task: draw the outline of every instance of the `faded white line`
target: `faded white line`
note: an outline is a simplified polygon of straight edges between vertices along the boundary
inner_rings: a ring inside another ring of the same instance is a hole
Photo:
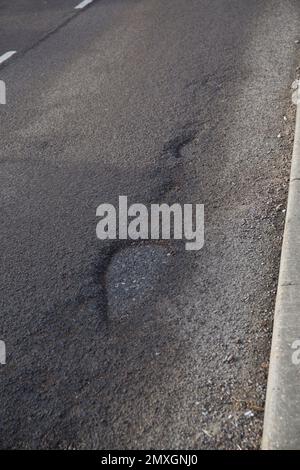
[[[85,7],[89,4],[93,2],[95,0],[84,0],[76,6],[75,9],[81,9]]]
[[[9,51],[7,52],[1,56],[0,57],[0,64],[7,60],[13,55],[17,52],[15,51]]]

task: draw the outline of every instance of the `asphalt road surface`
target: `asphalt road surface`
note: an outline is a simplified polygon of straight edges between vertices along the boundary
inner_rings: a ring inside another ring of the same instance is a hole
[[[298,0],[96,0],[85,10],[75,10],[77,0],[0,0],[0,56],[14,49],[18,53],[0,66],[0,78],[7,86],[7,104],[0,107],[1,280],[0,339],[6,342],[7,354],[6,364],[0,366],[0,448],[135,449],[253,449],[260,445],[273,311],[287,191],[294,115],[290,90],[299,57],[300,7]],[[187,252],[182,242],[137,242],[101,241],[96,238],[96,207],[103,202],[117,203],[119,195],[127,195],[130,202],[205,203],[205,246],[201,251]]]

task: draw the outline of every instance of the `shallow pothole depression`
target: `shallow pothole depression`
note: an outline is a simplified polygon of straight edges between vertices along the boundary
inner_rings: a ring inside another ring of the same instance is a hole
[[[113,257],[107,271],[106,282],[107,294],[108,314],[111,319],[129,314],[132,309],[151,299],[155,300],[156,292],[160,288],[164,278],[167,274],[169,264],[170,265],[172,256],[169,247],[151,244],[139,246],[128,247],[116,253]]]

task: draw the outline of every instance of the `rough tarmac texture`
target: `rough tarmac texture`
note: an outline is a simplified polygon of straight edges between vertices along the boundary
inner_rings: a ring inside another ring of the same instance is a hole
[[[1,297],[0,337],[7,342],[7,364],[0,369],[1,379],[0,439],[2,448],[51,448],[254,449],[260,445],[274,302],[283,227],[294,114],[290,104],[290,85],[295,75],[300,6],[298,1],[218,0],[100,0],[28,50],[0,70],[0,79],[7,81],[8,104],[0,108],[1,169],[0,174],[1,211]],[[205,248],[198,252],[186,252],[182,243],[99,242],[96,238],[96,207],[103,202],[115,203],[123,193],[133,202],[205,203]],[[3,36],[2,51],[14,49],[14,29]],[[10,2],[0,2],[0,11],[9,17]],[[48,7],[47,21],[57,24]],[[32,12],[38,2],[26,2]]]

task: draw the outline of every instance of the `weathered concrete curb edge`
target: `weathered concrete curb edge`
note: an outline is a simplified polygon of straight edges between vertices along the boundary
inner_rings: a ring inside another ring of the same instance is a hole
[[[300,364],[297,359],[300,358],[300,339],[300,106],[298,103],[296,118],[295,136],[291,172],[287,210],[281,258],[281,262],[275,312],[271,353],[265,411],[262,449],[266,450],[285,449],[300,449]]]

